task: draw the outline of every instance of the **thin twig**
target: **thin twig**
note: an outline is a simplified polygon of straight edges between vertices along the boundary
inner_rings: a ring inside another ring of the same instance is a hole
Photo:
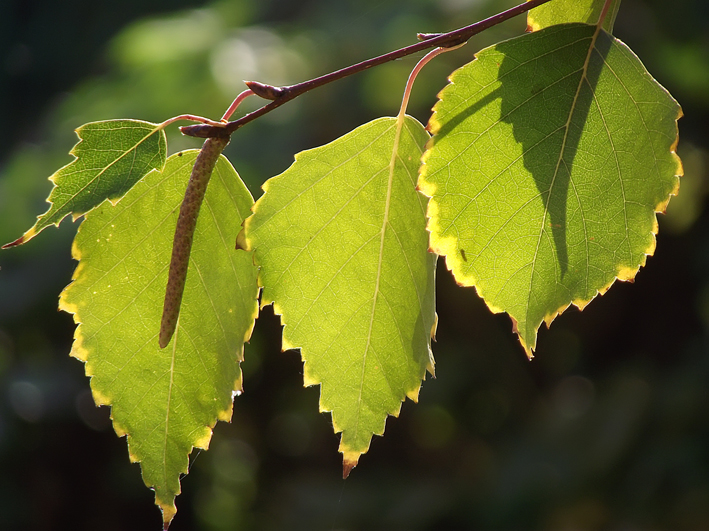
[[[229,135],[246,124],[291,100],[313,89],[384,63],[399,59],[430,48],[455,46],[465,42],[475,35],[498,24],[550,1],[551,0],[530,0],[484,20],[456,30],[438,35],[422,34],[423,41],[359,63],[301,83],[285,87],[272,87],[262,84],[260,86],[272,88],[277,97],[266,105],[220,128],[208,125],[199,125],[185,126],[180,128],[183,134],[196,137],[205,138],[224,135],[224,129]]]

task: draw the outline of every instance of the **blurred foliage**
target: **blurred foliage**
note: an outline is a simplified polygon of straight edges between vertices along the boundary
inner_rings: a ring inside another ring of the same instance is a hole
[[[437,378],[424,383],[418,406],[407,402],[347,481],[343,483],[329,416],[317,414],[318,388],[303,389],[298,353],[280,353],[280,327],[269,308],[261,315],[243,365],[245,393],[236,399],[232,424],[217,425],[211,451],[194,454],[172,529],[397,529],[602,530],[709,529],[709,216],[706,209],[709,102],[709,4],[701,0],[623,0],[614,31],[684,106],[679,151],[686,166],[681,191],[661,221],[657,252],[632,285],[618,284],[582,312],[568,312],[540,335],[536,360],[527,362],[506,317],[491,315],[472,290],[457,288],[445,268],[439,268]],[[413,42],[417,32],[445,31],[477,20],[514,4],[495,0],[219,0],[126,0],[120,4],[73,0],[66,2],[8,0],[0,3],[0,100],[5,121],[0,164],[0,240],[13,241],[43,210],[51,184],[45,178],[72,159],[67,153],[76,140],[72,130],[85,122],[118,117],[157,121],[186,112],[218,118],[248,78],[271,83],[294,83]],[[59,230],[46,230],[29,245],[0,253],[0,523],[6,529],[159,529],[160,517],[121,441],[110,429],[107,410],[92,406],[82,364],[68,357],[73,329],[70,316],[55,311],[58,293],[71,279],[70,243],[76,226],[66,221]],[[256,196],[262,181],[286,169],[297,151],[323,144],[377,116],[396,114],[406,76],[417,58],[413,56],[314,91],[236,133],[226,153]],[[485,46],[520,33],[526,25],[521,17],[474,38],[458,52],[443,55],[425,69],[414,89],[410,113],[425,122],[447,75]],[[169,129],[170,152],[200,144]]]

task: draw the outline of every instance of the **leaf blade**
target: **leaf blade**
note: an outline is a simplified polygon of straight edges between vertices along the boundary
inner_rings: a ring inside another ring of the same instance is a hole
[[[602,12],[605,0],[554,0],[529,11],[527,17],[528,31],[537,31],[555,25],[575,22],[596,25]],[[613,28],[621,0],[613,0],[602,26],[607,32],[612,33]]]
[[[171,244],[182,193],[197,153],[190,151],[171,156],[162,172],[154,171],[139,183],[114,207],[108,202],[89,214],[81,225],[72,252],[79,261],[73,282],[61,293],[60,308],[73,314],[78,325],[71,354],[85,362],[96,404],[111,405],[114,428],[120,436],[127,435],[131,461],[140,462],[146,485],[154,489],[166,526],[175,514],[174,498],[180,491],[179,476],[187,473],[188,455],[193,447],[207,448],[215,422],[231,418],[232,393],[241,389],[239,363],[243,357],[243,342],[249,338],[257,311],[257,274],[248,253],[233,251],[231,239],[254,201],[226,159],[219,159],[197,226],[180,322],[171,349],[160,350],[157,340]]]
[[[60,169],[48,179],[55,185],[46,201],[51,204],[47,212],[39,216],[34,226],[18,239],[4,246],[6,248],[26,243],[49,225],[57,225],[71,213],[74,220],[93,209],[107,199],[115,204],[136,182],[153,169],[162,169],[165,163],[167,148],[165,133],[158,124],[135,120],[110,120],[84,124],[76,130],[79,141],[70,152],[76,159]]]
[[[400,132],[400,142],[396,152],[397,120],[390,117],[365,124],[330,144],[298,154],[295,162],[285,173],[266,182],[263,195],[245,224],[246,243],[255,253],[255,262],[261,266],[262,305],[274,303],[274,311],[283,317],[283,349],[300,348],[304,364],[304,385],[321,384],[320,411],[331,411],[335,432],[342,432],[340,448],[346,475],[368,448],[373,434],[383,434],[386,415],[397,415],[404,397],[416,398],[426,369],[434,370],[429,341],[435,324],[433,288],[435,257],[429,254],[425,229],[425,201],[415,190],[416,171],[422,148],[429,137],[419,123],[408,117]]]
[[[656,215],[677,191],[681,166],[675,152],[679,106],[647,72],[634,54],[624,45],[606,33],[584,25],[562,25],[519,37],[480,52],[476,60],[454,73],[450,84],[441,94],[429,127],[434,131],[433,145],[424,157],[419,186],[432,199],[428,206],[433,249],[446,256],[447,265],[460,284],[474,286],[493,312],[506,311],[513,319],[515,331],[530,357],[535,347],[537,329],[543,320],[548,324],[571,303],[582,308],[597,295],[606,291],[616,278],[631,280],[655,248]]]

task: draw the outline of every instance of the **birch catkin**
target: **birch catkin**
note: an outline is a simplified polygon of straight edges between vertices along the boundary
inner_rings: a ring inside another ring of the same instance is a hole
[[[199,213],[211,175],[221,153],[230,140],[228,136],[210,138],[206,140],[195,162],[180,209],[174,236],[172,253],[166,290],[159,339],[159,348],[165,348],[169,343],[175,331],[184,290],[193,238]]]

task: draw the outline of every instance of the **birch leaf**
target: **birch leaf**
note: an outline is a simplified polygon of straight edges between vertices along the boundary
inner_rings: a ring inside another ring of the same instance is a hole
[[[188,456],[194,446],[207,449],[216,420],[230,420],[233,394],[241,389],[241,362],[244,342],[249,338],[257,311],[257,273],[249,253],[233,250],[234,238],[254,201],[229,162],[223,156],[217,164],[198,220],[178,326],[169,348],[159,349],[158,336],[170,254],[179,206],[198,151],[192,150],[170,156],[162,172],[155,170],[134,186],[116,206],[106,203],[87,215],[80,227],[73,246],[73,257],[79,261],[73,281],[60,296],[60,308],[73,314],[77,324],[72,355],[84,361],[96,404],[112,406],[113,427],[120,436],[127,435],[130,459],[141,464],[145,484],[153,489],[167,527],[176,511],[174,499],[180,491],[179,477],[188,472]]]
[[[551,27],[498,44],[480,52],[475,60],[455,72],[436,105],[428,128],[435,134],[420,173],[420,189],[430,196],[429,211],[432,249],[446,257],[446,264],[461,285],[474,286],[493,312],[507,311],[528,355],[532,355],[541,321],[548,323],[572,303],[582,308],[617,279],[631,280],[655,248],[656,212],[662,211],[678,188],[681,165],[675,153],[680,106],[649,74],[639,60],[623,43],[590,25],[570,24]]]
[[[575,22],[596,25],[602,12],[606,0],[554,0],[528,11],[527,17],[528,31],[536,31],[554,25]],[[612,33],[613,28],[621,0],[613,0],[602,26],[607,32]]]
[[[49,209],[38,218],[34,226],[18,239],[4,246],[6,248],[26,243],[49,225],[58,225],[67,216],[71,214],[74,220],[93,209],[107,199],[114,204],[140,179],[154,169],[160,170],[164,166],[167,150],[165,133],[157,124],[141,121],[124,119],[88,123],[78,128],[76,132],[80,140],[70,152],[76,160],[61,168],[48,179],[55,185],[47,200],[50,205]]]
[[[434,371],[430,343],[435,324],[434,277],[436,257],[428,252],[428,240],[425,228],[426,199],[415,190],[416,176],[423,147],[429,138],[422,125],[410,117],[397,122],[396,118],[382,118],[362,126],[330,144],[298,154],[294,163],[286,172],[266,182],[263,195],[245,225],[245,245],[255,253],[255,262],[261,267],[259,279],[263,288],[262,305],[274,303],[274,310],[283,317],[283,349],[299,348],[304,362],[304,384],[321,386],[320,410],[331,412],[335,432],[342,432],[340,448],[345,476],[368,449],[373,434],[383,435],[387,415],[397,415],[406,396],[416,401],[426,369]]]

